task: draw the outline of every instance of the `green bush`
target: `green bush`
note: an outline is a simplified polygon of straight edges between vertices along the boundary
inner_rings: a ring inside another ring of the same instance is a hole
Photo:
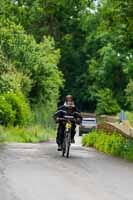
[[[122,136],[117,134],[113,134],[112,136],[107,138],[105,142],[105,147],[104,152],[107,153],[108,153],[115,156],[120,156],[122,151],[123,151],[123,148],[126,141]]]
[[[84,136],[82,142],[83,146],[89,146],[94,147],[99,150],[106,153],[114,156],[118,156],[126,159],[129,160],[133,161],[133,139],[128,139],[117,133],[112,134],[106,133],[102,131],[94,131]]]
[[[4,142],[6,140],[6,136],[5,132],[4,127],[0,125],[0,142]]]
[[[0,123],[4,125],[22,125],[20,126],[26,125],[31,121],[32,121],[33,116],[32,116],[30,108],[27,102],[26,101],[24,96],[20,92],[14,93],[11,92],[7,93],[0,95]]]
[[[122,147],[123,149],[124,141],[125,141],[123,137],[120,135],[116,134],[108,135],[104,133],[101,133],[98,137],[95,144],[94,145],[95,148],[99,149],[99,150],[104,152],[115,156],[119,156],[121,153]]]
[[[12,107],[12,109],[15,113],[15,118],[14,125],[27,125],[31,120],[32,122],[32,116],[30,108],[28,103],[27,103],[25,98],[23,94],[19,92],[17,93],[9,93],[5,94],[5,97],[7,101]]]
[[[95,144],[94,142],[94,147],[102,151],[104,151],[104,148],[105,142],[107,138],[106,137],[108,136],[103,137],[105,136],[102,134],[100,134],[97,138]]]
[[[118,104],[116,99],[113,98],[113,95],[111,90],[107,88],[103,89],[100,89],[102,90],[98,91],[97,97],[98,103],[97,101],[96,112],[99,114],[115,114],[119,112],[120,110],[120,108]]]
[[[32,104],[36,104],[40,103],[44,105],[45,107],[49,108],[53,107],[54,111],[56,109],[57,101],[59,96],[59,92],[63,85],[63,76],[62,72],[58,69],[58,65],[60,58],[60,50],[55,48],[55,44],[54,39],[50,37],[46,37],[42,38],[40,43],[36,42],[33,36],[26,34],[22,26],[18,25],[12,22],[2,27],[1,26],[0,37],[2,41],[1,48],[3,55],[1,52],[1,58],[4,54],[16,69],[16,71],[21,73],[20,75],[17,73],[21,91],[27,96]],[[7,84],[6,88],[11,88],[12,84],[10,85],[8,80],[10,80],[7,74],[4,78],[4,82]],[[3,78],[1,82],[3,83]],[[14,79],[12,82],[14,83]]]
[[[126,111],[126,114],[129,121],[133,128],[133,112],[130,112]]]
[[[82,142],[83,145],[86,146],[93,146],[95,143],[98,136],[98,133],[97,132],[93,132],[93,134],[91,134],[91,133],[84,136]]]
[[[133,111],[133,80],[130,80],[128,84],[126,90],[125,88],[126,96],[127,104],[129,104],[131,110]]]
[[[125,159],[133,161],[133,140],[127,140],[127,142],[124,146],[124,148],[122,152],[121,153],[122,157],[126,158]]]
[[[15,112],[12,108],[11,104],[9,104],[4,96],[0,95],[0,124],[6,125],[13,124],[14,124],[15,120]]]

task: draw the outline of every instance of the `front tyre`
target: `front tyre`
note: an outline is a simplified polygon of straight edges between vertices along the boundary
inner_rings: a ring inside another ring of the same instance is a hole
[[[66,150],[65,144],[63,144],[62,149],[62,155],[64,158]]]
[[[70,147],[71,143],[71,132],[68,132],[66,140],[66,158],[69,158]],[[70,130],[69,129],[69,131],[70,131]]]
[[[66,151],[66,139],[65,136],[63,141],[62,148],[62,155],[64,158]]]
[[[66,158],[69,158],[70,146],[70,144],[68,144],[66,151]]]

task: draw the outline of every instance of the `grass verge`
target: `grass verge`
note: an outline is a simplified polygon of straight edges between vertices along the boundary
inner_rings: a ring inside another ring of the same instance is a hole
[[[47,141],[52,138],[55,138],[55,132],[54,130],[50,128],[46,128],[46,129],[40,125],[32,125],[34,126],[26,127],[8,127],[0,126],[0,142],[20,142],[29,143],[27,142],[35,143],[40,142]]]
[[[107,154],[119,157],[126,159],[130,161],[133,161],[133,139],[128,139],[117,133],[110,134],[105,132],[101,130],[97,131],[94,131],[88,134],[83,137],[82,142],[83,146],[89,147],[93,147],[97,149],[102,152],[107,153]]]
[[[126,114],[129,121],[133,128],[133,112],[130,112],[126,111]]]

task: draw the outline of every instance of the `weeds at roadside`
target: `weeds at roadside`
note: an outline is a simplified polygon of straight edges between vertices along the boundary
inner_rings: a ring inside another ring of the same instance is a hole
[[[0,126],[0,142],[20,142],[29,143],[27,142],[35,143],[40,142],[47,141],[51,138],[55,138],[55,132],[54,130],[50,128],[46,128],[46,129],[40,125],[33,125],[29,127],[8,127]]]
[[[127,160],[132,161],[133,161],[133,139],[129,139],[117,133],[110,134],[105,132],[101,130],[97,131],[95,131],[88,134],[83,137],[82,142],[83,146],[89,147],[93,147],[97,149],[102,152],[106,153],[110,155],[116,156],[127,159]]]

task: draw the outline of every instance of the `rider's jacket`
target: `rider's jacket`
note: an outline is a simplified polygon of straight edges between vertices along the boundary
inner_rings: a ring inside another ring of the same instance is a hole
[[[57,118],[63,118],[67,115],[73,116],[76,120],[78,117],[81,121],[82,118],[80,112],[75,105],[74,107],[73,105],[71,112],[70,112],[68,108],[64,103],[64,105],[59,107],[54,115],[55,120]]]

